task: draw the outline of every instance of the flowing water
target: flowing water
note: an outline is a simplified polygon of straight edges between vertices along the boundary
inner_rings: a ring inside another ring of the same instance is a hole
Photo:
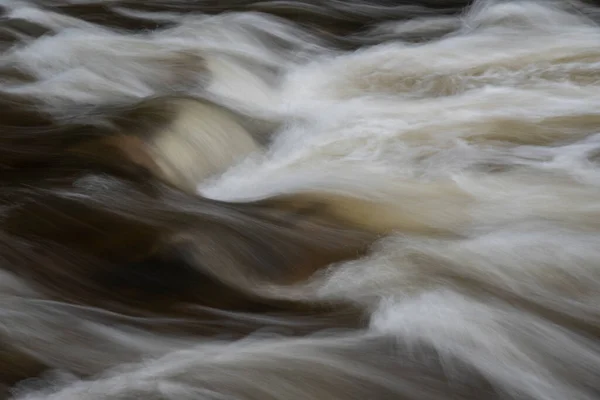
[[[4,69],[28,74],[29,80],[5,74],[0,89],[5,93],[32,98],[58,121],[93,118],[96,107],[173,94],[201,98],[240,116],[236,123],[221,110],[183,109],[177,129],[187,140],[155,144],[165,159],[176,160],[182,184],[205,197],[230,202],[254,201],[298,193],[327,201],[333,214],[380,236],[365,256],[333,264],[294,286],[264,285],[256,289],[277,298],[350,304],[364,311],[364,325],[352,328],[334,326],[306,335],[290,337],[253,314],[261,328],[241,339],[159,333],[109,321],[104,312],[44,299],[6,270],[0,280],[0,332],[6,343],[42,357],[52,368],[41,376],[12,386],[9,397],[20,400],[123,399],[299,400],[304,399],[502,399],[579,400],[600,398],[600,31],[600,10],[588,3],[545,0],[453,2],[427,9],[427,2],[287,2],[256,3],[209,13],[176,1],[156,8],[114,3],[114,14],[162,26],[134,32],[110,24],[110,16],[101,24],[49,2],[4,1],[5,16],[53,33],[24,36],[17,44],[5,45],[0,61]],[[73,104],[89,105],[87,112],[73,113]],[[276,15],[278,10],[291,10],[289,19]],[[185,151],[191,146],[203,153]]]

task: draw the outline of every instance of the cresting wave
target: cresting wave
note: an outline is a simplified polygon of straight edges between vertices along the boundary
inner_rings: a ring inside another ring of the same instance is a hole
[[[62,0],[4,0],[0,28],[0,395],[13,400],[187,399],[220,400],[396,399],[419,400],[587,400],[600,399],[600,9],[591,2],[543,0],[413,1]]]

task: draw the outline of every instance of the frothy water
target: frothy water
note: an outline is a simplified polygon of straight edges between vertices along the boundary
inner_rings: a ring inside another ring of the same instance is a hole
[[[252,122],[222,129],[256,129],[267,145],[226,136],[222,144],[210,142],[210,151],[229,154],[210,176],[191,174],[196,192],[206,197],[231,202],[253,201],[300,193],[328,202],[333,215],[382,235],[365,257],[332,265],[305,282],[291,287],[268,285],[255,289],[282,299],[350,303],[366,313],[363,329],[330,329],[294,339],[278,331],[288,324],[245,315],[264,328],[239,340],[157,333],[114,320],[100,311],[47,300],[6,271],[0,278],[0,335],[5,342],[45,361],[54,370],[12,387],[10,397],[20,400],[55,399],[278,399],[497,399],[580,400],[600,397],[600,45],[599,9],[571,1],[478,1],[459,13],[417,12],[407,6],[346,4],[360,15],[395,10],[398,17],[383,18],[349,37],[358,44],[351,49],[336,45],[326,33],[255,9],[216,14],[182,13],[177,7],[161,12],[122,7],[119,13],[172,24],[165,29],[131,34],[32,3],[6,2],[7,14],[56,32],[4,49],[1,65],[24,71],[35,79],[26,83],[4,79],[2,92],[34,98],[55,118],[77,120],[98,118],[94,111],[73,115],[73,103],[96,107],[168,94],[191,95],[223,106]],[[190,138],[197,129],[217,129],[187,125]],[[181,160],[190,169],[197,162],[192,159]]]

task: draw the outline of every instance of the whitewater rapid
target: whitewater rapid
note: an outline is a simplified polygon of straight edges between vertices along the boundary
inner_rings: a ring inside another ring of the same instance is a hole
[[[34,352],[43,352],[64,366],[41,381],[21,384],[13,393],[15,399],[283,399],[493,399],[579,400],[600,398],[600,310],[600,28],[594,20],[597,10],[557,1],[478,1],[464,13],[384,22],[363,35],[400,37],[351,51],[331,47],[318,35],[264,13],[246,12],[209,15],[148,15],[177,23],[170,29],[138,35],[127,34],[11,1],[11,15],[53,28],[59,33],[4,52],[3,63],[20,66],[38,79],[22,86],[4,82],[1,89],[42,99],[46,108],[58,118],[84,118],[63,113],[72,102],[109,103],[124,98],[142,98],[172,91],[211,100],[245,116],[267,133],[266,145],[240,144],[221,170],[194,183],[197,194],[226,201],[253,201],[283,194],[304,193],[328,200],[335,214],[382,235],[366,257],[332,266],[305,283],[290,287],[264,286],[261,290],[282,298],[350,302],[369,312],[367,329],[331,331],[300,338],[258,333],[240,341],[163,336],[105,323],[100,316],[37,300],[8,275],[0,281],[0,328],[4,337]],[[437,390],[435,384],[403,376],[406,359],[417,353],[421,345],[441,360],[440,375],[457,381],[456,398]],[[489,385],[472,395],[465,370],[482,377]],[[64,372],[81,365],[98,375],[82,381]],[[416,43],[401,38],[405,32],[434,39]],[[231,150],[238,139],[232,133],[221,146]]]

